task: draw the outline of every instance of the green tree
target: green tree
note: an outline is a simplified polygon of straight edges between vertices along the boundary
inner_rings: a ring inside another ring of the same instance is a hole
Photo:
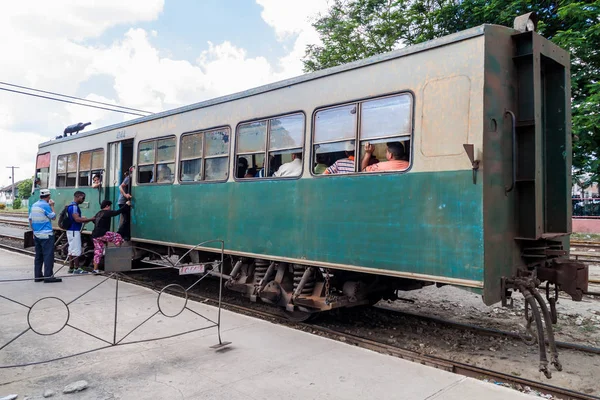
[[[33,179],[26,179],[18,184],[17,188],[18,190],[18,197],[21,199],[28,199],[31,195],[32,187],[33,183]]]
[[[597,182],[600,178],[600,96],[600,0],[590,1],[562,0],[551,1],[529,0],[335,0],[326,14],[319,17],[313,25],[319,33],[323,45],[308,45],[303,63],[306,72],[320,70],[425,41],[480,25],[485,23],[512,26],[514,17],[532,11],[536,12],[539,19],[537,31],[571,53],[572,112],[573,120],[574,148],[573,158],[574,174],[580,177],[589,174],[587,178]]]

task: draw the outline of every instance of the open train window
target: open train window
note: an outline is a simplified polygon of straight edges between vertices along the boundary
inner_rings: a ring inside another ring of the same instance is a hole
[[[70,153],[72,154],[62,155],[58,156],[57,162],[56,187],[75,187],[77,183],[77,153]]]
[[[100,181],[102,181],[102,175],[104,164],[104,149],[96,149],[96,150],[81,152],[79,160],[79,176],[78,183],[79,187],[91,186],[93,177],[97,175],[100,177]]]
[[[314,153],[312,174],[319,175],[346,174],[360,172],[406,171],[410,164],[410,143],[412,132],[412,95],[405,93],[402,94],[367,100],[320,110],[315,113],[313,145]],[[355,159],[358,152],[359,159]]]
[[[313,168],[314,174],[339,174],[352,173],[356,171],[355,154],[355,150],[357,118],[357,104],[351,104],[318,111],[315,115],[314,146],[315,162]]]
[[[207,181],[226,181],[228,176],[229,156],[230,128],[220,128],[201,132],[187,134],[181,135],[180,156],[180,182],[185,183]]]
[[[269,177],[299,177],[302,173],[303,144],[305,119],[304,114],[299,113],[258,121],[240,124],[237,130],[236,179],[253,179]]]
[[[34,189],[44,189],[48,188],[49,180],[50,158],[50,152],[46,153],[37,155],[36,164],[36,172]]]
[[[173,183],[175,174],[175,160],[176,138],[172,137],[156,139],[140,142],[138,149],[138,177],[137,181],[139,184],[156,183]]]

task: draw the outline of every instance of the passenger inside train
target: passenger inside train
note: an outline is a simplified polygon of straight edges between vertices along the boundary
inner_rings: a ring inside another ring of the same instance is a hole
[[[102,181],[102,175],[100,174],[95,174],[92,179],[92,188],[97,188],[101,187]]]
[[[355,147],[354,140],[346,141],[347,142],[334,143],[327,145],[321,145],[319,148],[323,153],[328,154],[335,160],[329,167],[325,169],[324,174],[341,174],[352,173],[354,172],[355,156]],[[343,148],[343,152],[339,151]]]
[[[167,165],[159,165],[158,168],[158,174],[157,183],[172,183],[174,179],[174,177],[171,168]]]
[[[237,178],[242,178],[246,177],[246,175],[248,168],[248,160],[244,157],[239,157],[238,159],[236,175]]]
[[[314,173],[317,174],[323,174],[328,167],[329,164],[327,155],[323,154],[317,154],[315,158],[316,158],[316,162],[314,166]]]
[[[375,143],[365,142],[362,150],[361,171],[366,172],[397,171],[401,171],[406,170],[409,166],[408,158],[403,143],[399,142]],[[371,163],[371,161],[376,150],[381,154],[385,146],[385,155],[381,158],[385,158],[386,161]]]
[[[297,153],[291,153],[291,161],[285,163],[281,165],[273,175],[275,177],[295,176],[299,176],[302,172],[302,153],[301,152]]]

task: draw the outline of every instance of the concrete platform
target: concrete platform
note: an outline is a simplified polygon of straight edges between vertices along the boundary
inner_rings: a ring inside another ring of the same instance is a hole
[[[67,326],[55,335],[41,336],[30,330],[0,351],[0,366],[38,362],[52,358],[69,357],[48,363],[0,369],[0,397],[18,393],[20,398],[41,398],[44,391],[49,389],[58,392],[52,399],[273,399],[428,399],[447,400],[476,398],[495,399],[530,399],[535,398],[512,390],[366,350],[248,317],[222,311],[222,337],[233,344],[219,351],[209,348],[218,342],[215,328],[170,338],[116,346],[94,351],[107,343]],[[50,284],[22,281],[0,283],[0,294],[22,304],[0,298],[0,348],[28,328],[26,307],[45,297],[54,296],[68,303],[96,285],[98,286],[68,306],[70,325],[110,342],[114,334],[115,280],[86,275],[64,278],[63,282]],[[150,290],[119,282],[117,340],[157,311],[157,294]],[[184,310],[178,317],[170,318],[157,314],[123,341],[137,341],[175,334],[211,324],[189,310]],[[37,331],[49,332],[61,326],[66,318],[66,308],[59,300],[47,299],[32,308],[30,321]],[[0,250],[0,279],[19,279],[32,277],[32,258]],[[188,308],[214,320],[218,311],[213,307],[189,301]],[[181,298],[163,295],[159,302],[168,312],[176,312],[183,302]],[[65,385],[85,379],[90,386],[77,394],[61,394]],[[71,357],[67,356],[86,351],[90,353]]]

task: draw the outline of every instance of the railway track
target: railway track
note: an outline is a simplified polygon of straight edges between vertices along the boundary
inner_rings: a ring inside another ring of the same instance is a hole
[[[600,262],[600,242],[581,241],[571,240],[570,244],[571,250],[570,255],[571,259],[594,262]]]
[[[21,217],[26,218],[28,214],[25,212],[0,212],[0,218],[3,217]]]
[[[0,224],[4,224],[13,226],[24,227],[29,227],[29,223],[27,221],[23,220],[24,221],[19,221],[12,219],[2,218],[2,216],[0,216]],[[17,217],[12,217],[15,218]]]
[[[317,323],[291,322],[282,312],[257,309],[254,303],[246,305],[235,304],[231,302],[223,301],[222,306],[228,310],[268,320],[306,331],[336,340],[342,340],[347,343],[382,353],[387,354],[454,373],[479,379],[487,379],[498,384],[507,385],[514,388],[521,388],[528,387],[541,393],[563,399],[583,400],[598,399],[598,397],[504,373],[483,368],[444,358],[423,353],[367,338],[341,330],[337,330]],[[495,336],[518,337],[514,333],[490,329],[396,310],[380,306],[376,309],[407,315],[411,317],[426,320],[456,328],[472,330],[482,334]],[[158,290],[154,283],[135,278],[136,272],[132,274],[121,274],[120,279],[124,281],[154,290]],[[600,354],[600,349],[569,343],[557,342],[558,347],[596,354]],[[189,298],[197,301],[217,305],[218,299],[213,297],[201,295],[196,293],[188,293]],[[32,251],[0,243],[0,247],[23,254],[34,255]],[[177,291],[171,291],[173,295],[181,296]]]

